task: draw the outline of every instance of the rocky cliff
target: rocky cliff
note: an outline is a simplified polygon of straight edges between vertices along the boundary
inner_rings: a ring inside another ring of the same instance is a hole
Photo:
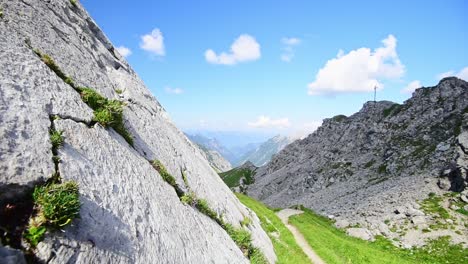
[[[215,150],[211,150],[201,145],[196,144],[205,158],[209,163],[212,168],[219,173],[227,171],[232,169],[232,167],[231,163],[224,158],[219,152]]]
[[[265,166],[258,169],[255,178],[255,183],[249,187],[248,193],[274,207],[285,207],[297,204],[302,204],[323,214],[345,219],[351,222],[366,224],[378,234],[383,228],[378,227],[387,219],[394,219],[396,212],[416,210],[421,207],[415,202],[425,199],[430,192],[439,193],[439,189],[461,192],[467,187],[468,161],[468,82],[455,78],[445,78],[436,86],[417,89],[411,98],[401,105],[386,101],[366,103],[360,111],[351,116],[336,116],[325,120],[319,129],[304,139],[296,141],[289,145],[278,154]],[[416,216],[408,212],[407,217]],[[465,227],[462,233],[467,234]]]
[[[0,138],[0,201],[2,220],[21,219],[14,228],[21,230],[21,223],[26,224],[32,209],[21,211],[26,217],[14,215],[23,203],[29,206],[32,189],[55,177],[65,181],[75,181],[79,187],[81,207],[78,218],[62,230],[48,230],[43,241],[30,251],[40,261],[53,263],[247,263],[250,251],[238,246],[228,234],[233,228],[245,228],[251,235],[254,247],[259,249],[271,263],[276,259],[270,240],[261,227],[255,214],[243,206],[224,184],[197,148],[170,121],[165,111],[79,3],[67,0],[0,0]],[[111,102],[110,111],[122,119],[118,122],[104,123],[106,112],[98,112],[93,102],[84,100],[86,91],[94,91],[101,95],[97,103]],[[0,262],[15,259],[18,263],[21,255],[9,248],[0,246]],[[180,195],[189,194],[204,202],[204,211],[194,203],[182,203]],[[53,147],[48,131],[59,131],[63,139],[60,148]],[[156,171],[150,162],[156,160],[165,165],[167,172]],[[169,185],[161,176],[169,172],[176,181]],[[241,227],[239,223],[247,217],[252,220],[250,225]],[[3,237],[8,231],[2,226],[2,244],[12,243]],[[18,247],[23,250],[27,247],[23,240]]]

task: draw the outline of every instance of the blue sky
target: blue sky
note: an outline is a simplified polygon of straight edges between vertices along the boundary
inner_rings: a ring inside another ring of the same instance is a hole
[[[311,130],[324,118],[340,114],[349,115],[359,110],[364,102],[373,98],[372,87],[379,84],[378,100],[390,100],[400,103],[411,96],[407,91],[417,86],[431,86],[437,84],[440,75],[457,75],[468,80],[468,1],[461,0],[431,1],[189,1],[133,1],[83,0],[81,1],[116,47],[127,47],[132,52],[126,58],[181,129],[188,130],[199,129],[293,134]]]

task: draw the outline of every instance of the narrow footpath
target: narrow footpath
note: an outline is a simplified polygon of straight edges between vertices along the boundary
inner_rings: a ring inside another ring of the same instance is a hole
[[[310,246],[307,242],[303,236],[296,227],[290,224],[289,223],[289,217],[294,215],[301,214],[304,212],[300,210],[290,209],[284,209],[276,213],[277,215],[286,226],[291,232],[293,235],[297,243],[302,249],[304,252],[314,264],[326,264],[315,252]]]

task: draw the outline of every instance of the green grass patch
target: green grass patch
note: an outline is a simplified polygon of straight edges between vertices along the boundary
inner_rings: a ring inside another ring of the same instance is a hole
[[[37,49],[33,49],[33,52],[40,57],[42,62],[47,66],[54,72],[55,72],[58,77],[65,81],[68,78],[61,70],[54,60],[47,54],[43,53],[39,50]]]
[[[255,212],[261,222],[261,226],[269,236],[273,244],[275,252],[278,258],[277,263],[282,264],[311,263],[308,258],[297,244],[293,236],[280,219],[276,216],[275,211],[269,208],[263,204],[250,197],[240,194],[235,194],[241,202]]]
[[[228,187],[232,188],[240,185],[239,183],[241,178],[245,178],[244,179],[243,183],[247,185],[255,183],[254,182],[254,173],[252,170],[244,168],[235,168],[231,170],[226,172],[220,173],[219,174]]]
[[[243,220],[240,223],[242,227],[248,227],[252,222],[252,221],[249,217],[245,216],[244,216]]]
[[[347,116],[345,115],[337,115],[333,117],[332,116],[332,120],[336,122],[340,122],[347,119]]]
[[[422,201],[421,204],[421,209],[427,214],[436,215],[441,218],[445,219],[449,219],[450,215],[447,210],[440,205],[440,204],[443,200],[444,199],[440,196],[439,196],[434,193],[429,193],[429,197]]]
[[[32,246],[36,246],[42,239],[48,227],[59,229],[71,223],[73,219],[78,216],[80,207],[78,185],[73,181],[59,184],[51,184],[36,187],[33,193],[33,199],[36,213],[30,220],[28,229],[24,237],[30,242]]]
[[[75,8],[77,6],[77,2],[79,1],[76,0],[70,0],[70,2]]]
[[[121,89],[117,89],[114,91],[118,94],[122,94],[123,92],[123,90]]]
[[[176,187],[176,179],[170,174],[162,163],[158,160],[155,160],[151,162],[151,164],[156,171],[160,174],[164,181],[165,181],[169,184],[174,187]]]
[[[253,246],[250,232],[242,227],[236,228],[231,224],[227,223],[211,208],[206,200],[198,198],[194,192],[188,192],[180,197],[181,202],[188,205],[192,206],[196,208],[202,213],[206,215],[219,224],[227,233],[240,249],[244,254],[249,259],[251,263],[258,264],[267,264],[268,262],[262,252],[257,248]]]
[[[50,138],[51,144],[52,142],[52,147],[55,149],[59,148],[63,143],[64,141],[62,134],[63,134],[63,131],[58,131],[54,129],[51,129],[49,132]]]
[[[290,222],[297,227],[304,236],[307,241],[320,257],[329,264],[354,263],[369,263],[382,264],[393,263],[397,264],[414,263],[466,263],[468,260],[468,250],[464,249],[461,245],[451,245],[446,237],[441,238],[429,242],[427,246],[422,248],[404,249],[396,247],[388,240],[382,237],[378,236],[374,242],[370,242],[348,236],[345,232],[334,227],[330,220],[324,217],[317,215],[306,208],[304,214],[290,217]]]
[[[80,87],[76,89],[80,92],[80,94],[82,99],[88,106],[94,110],[94,121],[98,122],[104,127],[111,127],[119,134],[133,147],[133,138],[127,130],[124,125],[123,118],[123,109],[124,103],[120,101],[116,100],[110,100],[104,97],[94,90],[90,88],[86,87]]]

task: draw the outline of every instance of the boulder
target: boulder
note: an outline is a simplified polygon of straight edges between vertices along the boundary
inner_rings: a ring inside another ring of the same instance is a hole
[[[348,235],[359,238],[361,239],[370,241],[374,239],[373,235],[372,234],[368,229],[364,228],[348,228],[347,231],[346,231]]]

